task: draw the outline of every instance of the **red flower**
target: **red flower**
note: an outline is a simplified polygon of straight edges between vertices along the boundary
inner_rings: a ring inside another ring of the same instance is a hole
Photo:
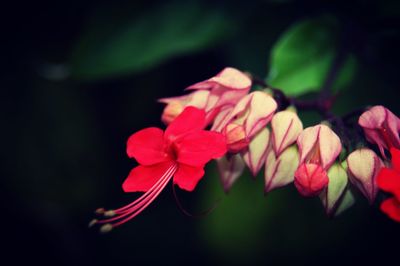
[[[400,150],[395,148],[391,148],[390,150],[392,157],[391,161],[392,163],[392,168],[387,168],[385,167],[381,169],[377,178],[378,187],[381,189],[394,195],[394,196],[382,202],[381,207],[382,212],[386,214],[392,219],[400,223]]]
[[[127,143],[127,152],[128,156],[137,160],[140,165],[132,169],[122,186],[125,192],[147,192],[130,204],[117,210],[107,211],[100,209],[100,212],[106,216],[116,216],[111,218],[97,221],[94,222],[104,224],[101,230],[106,231],[122,224],[138,215],[142,211],[154,200],[172,178],[174,183],[182,189],[189,191],[193,191],[197,184],[204,174],[204,165],[212,159],[219,158],[225,154],[227,149],[224,138],[221,133],[203,130],[206,123],[206,116],[205,111],[192,107],[187,107],[167,128],[164,133],[160,128],[151,127],[141,130],[130,136]]]

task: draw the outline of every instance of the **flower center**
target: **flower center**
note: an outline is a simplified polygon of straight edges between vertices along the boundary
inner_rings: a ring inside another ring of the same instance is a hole
[[[169,151],[168,152],[172,160],[175,161],[178,159],[179,150],[176,144],[174,143],[172,143],[169,148]]]

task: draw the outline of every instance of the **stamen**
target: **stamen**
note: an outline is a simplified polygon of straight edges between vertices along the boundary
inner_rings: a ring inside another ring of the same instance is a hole
[[[104,208],[100,208],[96,209],[95,213],[100,215],[103,214],[104,214],[105,210]]]
[[[92,222],[91,220],[88,226],[89,227],[91,227],[95,225],[96,223],[97,225],[98,220],[97,219],[93,219]]]
[[[104,216],[109,217],[111,217],[115,215],[116,214],[115,211],[111,210],[106,211],[104,212]]]
[[[142,212],[150,203],[154,201],[164,188],[178,169],[178,165],[173,163],[167,170],[153,186],[145,193],[141,197],[137,199],[133,202],[125,206],[115,210],[110,210],[106,211],[103,209],[102,213],[107,217],[112,217],[112,218],[100,220],[94,220],[90,223],[91,225],[99,223],[100,224],[105,224],[99,229],[103,233],[109,232],[113,228],[123,224],[136,216]]]
[[[114,227],[110,224],[106,224],[100,227],[100,232],[102,233],[106,233],[110,232],[113,228]]]

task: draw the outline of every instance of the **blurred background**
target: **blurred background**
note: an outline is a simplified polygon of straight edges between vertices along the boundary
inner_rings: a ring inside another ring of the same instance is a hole
[[[139,217],[108,234],[103,235],[87,227],[97,207],[115,208],[134,200],[139,195],[122,193],[121,184],[135,163],[125,155],[125,143],[130,134],[147,126],[163,127],[160,118],[163,106],[156,102],[158,98],[184,94],[183,89],[192,84],[211,77],[227,66],[251,72],[292,95],[313,94],[321,87],[328,71],[338,57],[341,63],[335,90],[340,90],[335,112],[341,114],[366,105],[383,104],[399,116],[400,108],[398,103],[400,48],[400,7],[398,1],[306,1],[284,0],[224,1],[58,1],[15,2],[3,8],[2,57],[0,112],[2,124],[1,211],[2,261],[15,265],[26,263],[41,265],[100,265],[169,264],[230,265],[241,264],[290,265],[335,265],[343,263],[382,265],[398,260],[398,243],[400,236],[400,225],[390,220],[380,212],[378,202],[372,207],[355,191],[357,201],[353,207],[335,219],[327,219],[318,198],[306,199],[299,196],[292,185],[272,192],[264,197],[262,175],[253,180],[247,172],[236,183],[228,196],[224,195],[213,163],[208,165],[207,174],[193,193],[178,192],[183,205],[193,213],[198,213],[222,199],[213,213],[199,220],[185,216],[177,208],[170,186]],[[305,125],[311,125],[320,119],[314,113],[301,113]]]

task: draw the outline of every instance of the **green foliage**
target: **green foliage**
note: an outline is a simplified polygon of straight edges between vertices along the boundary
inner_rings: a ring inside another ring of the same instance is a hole
[[[92,80],[106,78],[135,73],[150,69],[175,56],[192,53],[209,47],[226,37],[232,32],[232,21],[223,13],[217,10],[209,9],[205,6],[188,1],[184,3],[176,2],[160,5],[136,18],[131,12],[124,12],[122,17],[120,10],[114,15],[110,11],[99,10],[77,43],[71,58],[71,66],[72,76],[79,79]]]
[[[320,18],[301,21],[288,29],[280,38],[273,47],[271,55],[271,65],[269,74],[267,79],[269,84],[282,90],[289,95],[297,96],[308,92],[317,91],[321,88],[328,72],[332,66],[333,61],[337,53],[339,34],[339,24],[334,18],[325,16]],[[353,56],[349,56],[341,68],[333,88],[343,88],[352,80],[356,67],[356,63]]]

